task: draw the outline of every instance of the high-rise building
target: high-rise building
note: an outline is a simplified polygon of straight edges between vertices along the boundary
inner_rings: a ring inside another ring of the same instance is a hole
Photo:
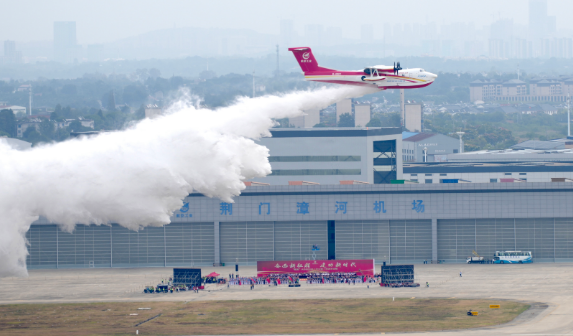
[[[364,127],[370,122],[371,118],[371,105],[369,104],[358,104],[360,105],[355,105],[355,127]]]
[[[332,46],[333,45],[338,45],[342,44],[342,28],[340,27],[327,27],[326,29],[325,36],[326,34],[325,41],[326,45]]]
[[[14,54],[16,50],[15,45],[15,41],[6,40],[5,42],[4,40],[4,55],[5,57],[9,57],[13,55]]]
[[[337,124],[340,120],[340,116],[347,113],[349,114],[353,114],[353,104],[352,99],[345,99],[341,101],[336,103],[336,118]]]
[[[292,20],[281,20],[280,23],[280,32],[281,44],[284,46],[288,47],[292,47],[294,45],[292,45],[294,41],[294,25]]]
[[[542,37],[545,33],[547,12],[547,0],[529,0],[529,25],[530,33],[532,38]]]
[[[77,57],[76,22],[70,21],[62,21],[60,22],[54,22],[54,60],[59,62],[66,63],[73,62]]]
[[[556,16],[548,16],[547,5],[547,0],[529,0],[529,26],[530,34],[532,39],[536,39],[544,37],[549,34],[552,34],[556,32]]]
[[[361,28],[361,42],[364,43],[369,43],[373,41],[374,37],[373,30],[373,26],[370,24],[366,24],[368,25],[362,25]]]
[[[2,62],[5,63],[21,63],[22,59],[22,55],[20,51],[16,51],[16,46],[15,41],[6,40],[5,42],[4,40],[4,57],[2,58]]]
[[[314,46],[318,46],[323,45],[323,40],[324,30],[322,25],[315,24],[311,24],[309,25],[305,25],[304,28],[305,40],[307,44]]]

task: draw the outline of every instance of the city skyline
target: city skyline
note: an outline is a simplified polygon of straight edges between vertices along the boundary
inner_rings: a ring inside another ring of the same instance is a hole
[[[335,1],[330,2],[318,1],[310,3],[298,0],[286,2],[276,2],[272,5],[258,0],[251,0],[240,6],[226,0],[200,4],[194,1],[179,1],[169,0],[158,3],[146,0],[138,1],[126,0],[119,4],[108,1],[85,1],[80,5],[68,0],[58,0],[47,3],[39,1],[29,0],[8,3],[5,11],[13,13],[0,23],[0,40],[13,40],[24,42],[50,40],[53,21],[77,21],[79,44],[106,43],[155,30],[177,27],[217,28],[226,29],[250,29],[258,33],[279,34],[279,20],[294,20],[294,30],[302,34],[305,25],[317,24],[327,27],[341,27],[343,38],[360,39],[362,25],[373,25],[374,38],[383,32],[384,24],[409,23],[427,23],[434,22],[438,25],[460,22],[473,22],[477,28],[491,24],[500,19],[513,19],[516,24],[529,24],[528,1],[512,0],[500,2],[491,0],[455,2],[446,0],[437,0],[430,2],[411,0],[402,1],[400,6],[396,11],[394,2],[384,1],[358,0],[349,6],[347,2]],[[567,19],[566,13],[573,11],[573,3],[556,0],[548,0],[547,15],[556,16],[557,28],[573,30],[573,22]],[[348,12],[340,8],[356,11],[356,18],[348,18]],[[15,22],[26,25],[27,29],[13,29]],[[456,13],[465,13],[463,21]],[[233,10],[220,11],[221,6]],[[399,8],[406,8],[404,16]],[[161,19],[169,14],[169,20]],[[380,15],[369,15],[372,11]]]
[[[432,2],[435,6],[429,10],[427,2],[408,0],[405,4],[410,4],[407,17],[396,21],[397,15],[379,18],[361,14],[355,19],[337,20],[344,14],[338,13],[329,18],[322,14],[309,19],[307,10],[291,19],[290,8],[280,3],[272,8],[253,0],[248,3],[260,10],[267,10],[270,15],[255,15],[257,20],[243,20],[224,22],[220,27],[210,28],[201,20],[195,20],[179,27],[176,19],[172,20],[173,26],[161,28],[158,24],[162,11],[158,12],[156,20],[147,21],[149,30],[156,25],[154,30],[123,36],[132,32],[145,17],[132,19],[134,13],[150,8],[133,8],[132,14],[122,21],[133,23],[133,28],[117,30],[113,40],[92,44],[94,31],[101,31],[100,41],[107,28],[118,26],[116,21],[107,22],[98,29],[89,29],[89,20],[56,20],[38,36],[45,36],[47,31],[53,33],[45,40],[28,42],[12,37],[4,41],[13,41],[24,62],[32,62],[53,60],[64,63],[118,59],[178,58],[192,56],[214,57],[227,56],[258,57],[274,53],[277,44],[284,49],[290,46],[303,45],[312,47],[327,55],[371,57],[380,58],[391,56],[428,56],[472,59],[485,57],[490,59],[557,58],[573,58],[573,24],[563,18],[564,9],[556,14],[552,8],[561,3],[555,0],[506,1],[496,7],[496,13],[484,2],[464,2],[463,6],[472,12],[463,22],[456,14],[443,17],[444,13],[458,11],[460,4],[442,0]],[[268,25],[249,26],[254,22],[272,19]],[[209,12],[208,5],[196,8],[195,13]],[[22,29],[0,34],[15,36],[22,33]],[[120,7],[106,13],[109,17],[126,8]],[[64,13],[54,16],[48,13],[46,17],[65,17]],[[362,0],[358,4],[373,4],[369,1]],[[16,59],[5,53],[5,60]],[[329,13],[330,7],[326,6],[323,13]],[[180,6],[185,7],[190,2],[183,2]],[[238,10],[236,17],[245,14]],[[313,9],[314,3],[304,8]],[[167,0],[166,8],[173,3]],[[272,14],[278,9],[281,14]],[[32,28],[23,31],[30,33]],[[383,8],[378,5],[371,8]],[[415,14],[420,11],[426,14]],[[67,2],[59,0],[60,4]]]

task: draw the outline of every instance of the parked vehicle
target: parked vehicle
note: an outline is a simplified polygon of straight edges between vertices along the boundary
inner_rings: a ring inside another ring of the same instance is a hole
[[[532,263],[532,255],[531,251],[496,251],[494,255],[493,263],[503,264],[516,263],[522,264],[523,263]]]
[[[485,263],[485,261],[484,257],[468,257],[466,261],[466,263],[470,264],[473,263],[481,263],[481,264]]]

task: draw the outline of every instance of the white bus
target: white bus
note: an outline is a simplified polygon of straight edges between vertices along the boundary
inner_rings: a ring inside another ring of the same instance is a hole
[[[493,263],[505,264],[506,263],[520,263],[518,264],[527,263],[532,263],[532,255],[531,251],[496,251],[493,259]]]

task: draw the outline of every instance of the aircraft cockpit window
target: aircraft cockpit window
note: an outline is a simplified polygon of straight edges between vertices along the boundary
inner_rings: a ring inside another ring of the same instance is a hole
[[[422,69],[420,69],[420,72],[424,72],[424,70]]]

